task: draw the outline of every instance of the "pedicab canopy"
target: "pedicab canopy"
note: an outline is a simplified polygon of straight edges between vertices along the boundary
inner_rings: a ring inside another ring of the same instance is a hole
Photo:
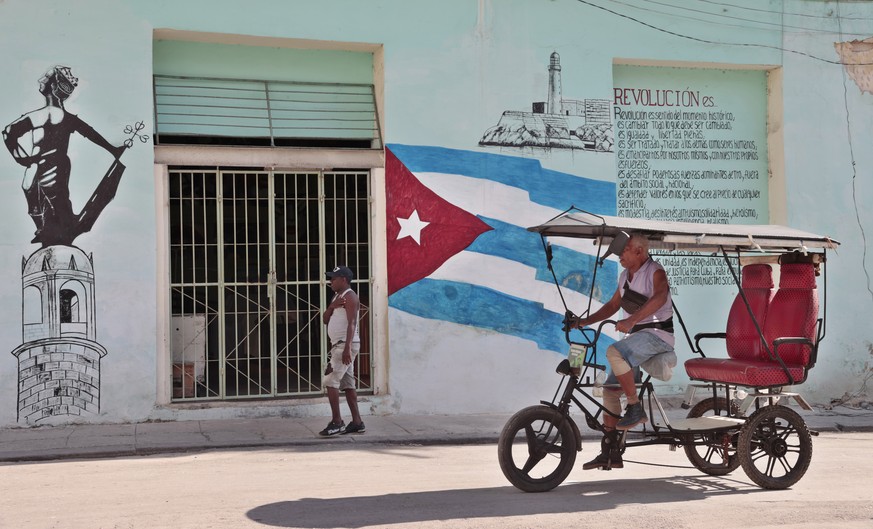
[[[528,227],[529,231],[540,233],[544,237],[568,237],[594,240],[595,244],[609,244],[615,239],[621,239],[631,233],[642,233],[650,240],[650,248],[664,250],[680,250],[700,252],[736,251],[741,252],[785,252],[824,249],[835,249],[840,243],[828,237],[778,225],[740,225],[666,221],[597,215],[574,208],[538,226]]]

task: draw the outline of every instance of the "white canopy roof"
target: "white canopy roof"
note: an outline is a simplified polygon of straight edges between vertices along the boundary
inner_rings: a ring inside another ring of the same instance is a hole
[[[775,252],[804,251],[811,249],[835,249],[840,243],[828,237],[777,225],[742,225],[663,221],[595,215],[578,209],[573,209],[543,224],[527,229],[545,236],[571,237],[596,240],[601,239],[606,245],[618,232],[643,233],[650,241],[650,247],[655,249],[701,251],[716,251],[722,246],[726,250]]]

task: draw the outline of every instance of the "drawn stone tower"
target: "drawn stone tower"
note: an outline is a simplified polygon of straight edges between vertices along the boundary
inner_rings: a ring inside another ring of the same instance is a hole
[[[108,353],[96,340],[94,272],[92,258],[74,246],[56,245],[42,248],[23,261],[22,272],[23,303],[22,307],[23,343],[12,352],[18,360],[18,419],[31,423],[59,415],[80,415],[84,412],[98,413],[100,398],[100,360]]]
[[[563,114],[562,103],[562,89],[561,72],[560,57],[557,52],[553,52],[550,57],[549,74],[549,90],[547,104],[547,113],[552,114]]]

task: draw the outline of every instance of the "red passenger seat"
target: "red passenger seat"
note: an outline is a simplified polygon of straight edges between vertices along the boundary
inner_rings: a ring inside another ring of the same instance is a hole
[[[729,358],[740,360],[764,360],[766,353],[758,329],[755,325],[756,320],[759,326],[763,326],[773,294],[774,285],[771,266],[765,264],[754,264],[743,267],[741,285],[754,315],[754,320],[750,315],[748,310],[741,296],[737,294],[729,312],[726,329],[726,348]]]
[[[686,361],[685,366],[689,377],[694,380],[734,384],[751,387],[774,387],[803,382],[814,359],[815,338],[818,304],[813,264],[792,263],[781,265],[780,289],[770,298],[772,280],[769,265],[748,265],[743,268],[743,289],[766,339],[770,351],[764,345],[741,297],[737,296],[729,314],[725,336],[728,358],[696,358]],[[790,374],[790,378],[780,362],[772,356],[776,354],[781,358]]]
[[[797,381],[805,380],[806,370],[814,366],[819,305],[814,266],[807,263],[782,264],[779,288],[770,304],[764,328],[764,337],[770,345],[780,339],[791,338],[801,338],[803,343],[784,343],[776,347],[774,352],[791,368],[793,378]]]

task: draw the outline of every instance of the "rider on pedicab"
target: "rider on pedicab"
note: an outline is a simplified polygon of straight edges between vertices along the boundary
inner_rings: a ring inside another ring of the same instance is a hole
[[[674,343],[672,315],[673,307],[667,275],[662,265],[652,259],[649,253],[648,239],[640,234],[630,234],[624,249],[616,248],[620,264],[624,269],[619,276],[618,287],[610,300],[590,316],[576,320],[573,325],[580,329],[611,317],[622,308],[626,317],[616,322],[615,329],[627,336],[608,347],[606,354],[611,372],[604,385],[603,405],[610,412],[603,415],[605,435],[601,445],[602,451],[597,457],[583,465],[584,470],[597,469],[624,468],[618,443],[618,430],[627,430],[646,422],[648,418],[636,392],[636,383],[640,378],[639,366],[663,353],[673,353]],[[621,393],[627,397],[627,408],[621,417]],[[667,362],[675,366],[675,353]]]

